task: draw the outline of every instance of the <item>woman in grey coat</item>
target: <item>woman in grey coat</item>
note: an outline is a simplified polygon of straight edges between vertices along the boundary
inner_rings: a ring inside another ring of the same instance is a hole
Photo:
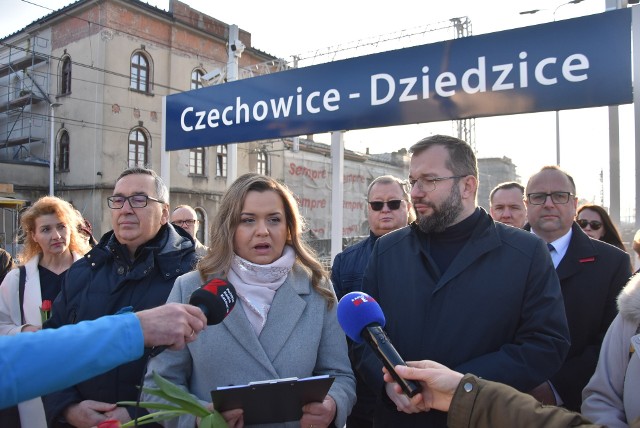
[[[635,273],[625,286],[617,298],[619,313],[611,324],[604,338],[595,372],[583,392],[583,401],[581,409],[584,416],[597,423],[612,428],[626,428],[630,426],[640,426],[640,367],[640,274]]]
[[[224,276],[235,286],[238,297],[235,307],[221,324],[208,326],[192,344],[180,351],[167,351],[151,360],[145,382],[145,387],[155,387],[152,377],[154,371],[198,397],[205,404],[211,403],[211,391],[219,386],[242,385],[257,381],[281,378],[327,375],[336,377],[324,401],[304,405],[301,420],[274,425],[318,428],[331,426],[343,427],[355,400],[355,383],[347,353],[346,340],[336,318],[336,298],[325,270],[302,239],[302,221],[295,199],[286,187],[270,177],[251,173],[239,177],[224,195],[211,229],[211,245],[207,254],[198,264],[197,270],[178,278],[167,301],[187,303],[192,292],[215,276]],[[242,412],[237,409],[222,413],[231,427],[244,426]],[[196,422],[192,415],[164,422],[167,427],[194,427]],[[154,396],[144,395],[144,401],[159,400]]]

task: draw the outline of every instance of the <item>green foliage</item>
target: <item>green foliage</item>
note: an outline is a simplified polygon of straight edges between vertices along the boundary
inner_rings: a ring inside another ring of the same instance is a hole
[[[158,388],[143,388],[143,391],[149,394],[160,398],[173,404],[150,402],[143,402],[139,403],[141,408],[159,410],[147,415],[137,418],[137,424],[142,425],[164,421],[184,415],[190,414],[195,416],[201,418],[199,428],[228,428],[228,425],[220,413],[216,411],[211,412],[204,406],[191,394],[154,372],[153,378]],[[117,403],[120,405],[129,406],[135,406],[137,402],[125,401]],[[122,428],[134,427],[134,420],[122,425]]]

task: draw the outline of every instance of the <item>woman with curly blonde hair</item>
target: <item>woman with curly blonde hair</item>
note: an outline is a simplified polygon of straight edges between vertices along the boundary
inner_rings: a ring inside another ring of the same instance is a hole
[[[0,287],[0,335],[9,335],[40,330],[44,321],[50,316],[50,307],[58,294],[65,274],[74,261],[83,256],[90,249],[87,241],[79,236],[78,227],[83,220],[69,202],[53,196],[47,196],[41,198],[23,212],[20,219],[21,229],[21,238],[24,244],[22,251],[17,257],[20,267],[8,272]],[[18,404],[20,422],[22,427],[47,427],[41,400],[38,398]],[[0,414],[0,425],[5,426],[2,418],[7,418],[7,411]]]
[[[195,342],[183,351],[165,352],[152,359],[146,376],[145,387],[154,387],[152,376],[154,371],[202,399],[211,402],[211,391],[219,386],[238,385],[278,378],[303,378],[318,375],[329,375],[336,378],[323,401],[308,404],[301,408],[302,419],[274,426],[343,426],[355,400],[355,382],[348,357],[345,337],[337,321],[336,298],[327,273],[302,238],[303,222],[295,198],[285,186],[271,177],[250,173],[239,177],[226,192],[211,227],[209,252],[198,262],[197,270],[177,278],[168,302],[188,302],[192,292],[212,278],[225,277],[235,286],[238,298],[234,308],[221,324],[207,327]],[[242,426],[245,422],[241,409],[222,409],[229,426]],[[165,426],[194,427],[195,420],[193,416],[182,416],[176,421],[167,421]],[[159,400],[147,394],[145,400]]]

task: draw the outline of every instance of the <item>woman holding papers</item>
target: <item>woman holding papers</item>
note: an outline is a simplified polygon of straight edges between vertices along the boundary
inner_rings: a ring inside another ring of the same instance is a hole
[[[220,324],[207,327],[185,350],[163,352],[150,362],[145,387],[154,387],[152,376],[153,371],[187,390],[205,402],[211,402],[211,391],[217,387],[233,385],[245,385],[251,382],[292,377],[302,378],[319,375],[329,375],[336,378],[324,400],[304,405],[301,420],[280,423],[271,426],[315,428],[331,426],[343,427],[355,400],[355,383],[347,353],[346,341],[336,317],[336,298],[325,270],[315,258],[312,251],[302,240],[302,221],[295,199],[287,188],[271,177],[251,173],[238,177],[223,197],[211,229],[211,251],[198,263],[197,270],[177,278],[168,301],[187,303],[192,292],[215,276],[226,277],[235,287],[238,297],[236,307]],[[164,426],[193,427],[196,422],[192,415],[166,421]],[[231,426],[242,426],[244,422],[241,411],[222,412]],[[145,395],[144,400],[158,400],[153,396]]]

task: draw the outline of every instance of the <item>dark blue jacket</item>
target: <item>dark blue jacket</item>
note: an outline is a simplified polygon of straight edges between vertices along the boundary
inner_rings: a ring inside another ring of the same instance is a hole
[[[349,292],[362,290],[362,279],[375,243],[378,237],[371,232],[369,237],[345,249],[335,257],[331,271],[331,278],[336,294],[339,299]]]
[[[442,274],[429,253],[430,236],[420,231],[416,224],[384,235],[375,244],[363,281],[363,290],[378,300],[386,318],[386,330],[392,342],[405,361],[431,359],[462,373],[471,373],[489,380],[505,383],[523,391],[528,391],[550,377],[560,368],[569,348],[569,335],[559,282],[545,243],[539,238],[519,229],[494,222],[482,209],[471,235]],[[365,345],[357,347],[359,359],[357,369],[373,390],[380,394],[381,405],[376,407],[375,421],[376,427],[446,427],[446,414],[436,411],[409,415],[397,411],[383,391],[382,364]]]
[[[332,267],[331,274],[331,279],[338,299],[342,298],[345,294],[355,291],[362,291],[362,279],[375,243],[379,237],[370,231],[369,237],[345,249],[335,257]],[[356,391],[357,401],[353,408],[346,425],[350,425],[352,418],[357,418],[362,425],[362,420],[372,420],[376,402],[376,396],[366,383],[355,370],[353,351],[353,343],[348,339],[349,351],[349,355],[356,379]]]
[[[45,324],[45,328],[54,328],[117,313],[123,308],[132,307],[135,312],[165,304],[176,277],[192,270],[195,262],[194,241],[186,231],[168,224],[162,226],[156,237],[139,248],[134,261],[130,261],[127,249],[117,241],[112,231],[104,235],[98,245],[74,264],[68,271],[60,293],[53,304],[51,319]],[[64,409],[70,405],[87,399],[111,403],[136,399],[148,351],[142,358],[120,366],[108,372],[71,387],[43,397],[46,415],[50,427],[69,426],[60,422]],[[133,417],[134,409],[129,407],[129,412]],[[138,415],[147,413],[139,410]]]

